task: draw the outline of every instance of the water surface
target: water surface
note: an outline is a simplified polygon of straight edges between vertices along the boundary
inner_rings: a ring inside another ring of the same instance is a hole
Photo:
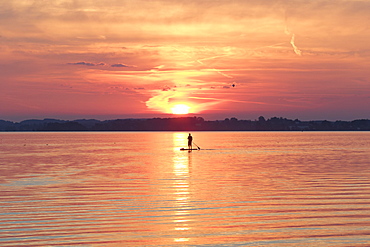
[[[193,132],[194,141],[202,150],[189,152],[178,150],[187,145],[187,133],[181,132],[72,132],[50,133],[33,132],[29,133],[0,133],[0,246],[330,246],[369,246],[370,239],[370,132]]]

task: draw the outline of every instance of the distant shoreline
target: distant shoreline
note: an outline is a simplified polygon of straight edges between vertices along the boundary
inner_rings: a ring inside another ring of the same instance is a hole
[[[370,119],[361,119],[350,121],[329,121],[325,120],[315,121],[305,121],[295,120],[279,117],[274,117],[266,120],[262,115],[258,120],[239,120],[233,117],[229,119],[208,121],[200,117],[153,118],[143,119],[119,119],[111,120],[81,119],[69,121],[70,120],[48,119],[38,120],[36,119],[26,120],[19,122],[15,122],[0,120],[0,132],[58,131],[370,131]]]

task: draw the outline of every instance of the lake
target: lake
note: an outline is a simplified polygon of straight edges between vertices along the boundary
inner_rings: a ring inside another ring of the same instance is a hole
[[[2,132],[0,138],[0,246],[331,246],[370,246],[370,132],[192,132],[195,143],[202,149],[190,152],[178,150],[187,146],[187,132]]]

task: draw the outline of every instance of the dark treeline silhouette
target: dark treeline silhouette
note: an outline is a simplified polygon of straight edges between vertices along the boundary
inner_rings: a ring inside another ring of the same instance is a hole
[[[93,119],[84,119],[69,121],[55,119],[33,120],[27,120],[19,122],[15,122],[0,120],[0,131],[370,131],[370,120],[365,119],[350,121],[307,121],[293,120],[279,117],[274,117],[267,120],[262,116],[255,120],[239,120],[235,117],[227,118],[223,120],[207,121],[200,117],[155,118],[147,119],[121,119],[101,121]]]

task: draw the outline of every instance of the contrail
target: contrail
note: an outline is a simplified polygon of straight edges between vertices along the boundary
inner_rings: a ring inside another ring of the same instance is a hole
[[[195,60],[197,62],[202,65],[209,67],[209,66],[206,65],[201,61],[214,59],[216,58],[228,56],[229,55],[223,55],[221,56],[217,56],[206,58]],[[219,74],[227,78],[233,79],[233,77],[215,68],[211,68],[213,70]]]
[[[194,99],[198,99],[213,100],[223,102],[231,102],[244,103],[248,103],[261,104],[266,105],[269,103],[254,101],[241,100],[225,99],[221,99],[223,100],[216,98],[205,97],[201,97],[191,96],[193,97],[188,97]]]
[[[288,20],[287,13],[285,13],[285,28],[284,33],[287,35],[292,35],[290,43],[292,46],[294,51],[298,56],[302,56],[302,53],[295,44],[295,34],[291,32],[291,31],[288,27],[288,23],[287,25]]]
[[[293,48],[295,53],[300,56],[302,55],[302,53],[295,44],[294,42],[295,38],[295,34],[293,34],[291,39],[290,44],[291,44]]]
[[[227,78],[233,79],[233,77],[227,74],[225,74],[225,73],[220,71],[220,70],[213,68],[214,71]]]
[[[235,78],[217,69],[206,65],[203,61],[210,60],[222,57],[226,57],[230,55],[223,54],[225,55],[221,55],[209,57],[198,59],[193,60],[198,63],[211,69],[217,73],[225,77],[230,79],[234,79]],[[185,55],[189,58],[193,59],[192,57],[176,48],[177,47],[173,47],[175,50]]]

